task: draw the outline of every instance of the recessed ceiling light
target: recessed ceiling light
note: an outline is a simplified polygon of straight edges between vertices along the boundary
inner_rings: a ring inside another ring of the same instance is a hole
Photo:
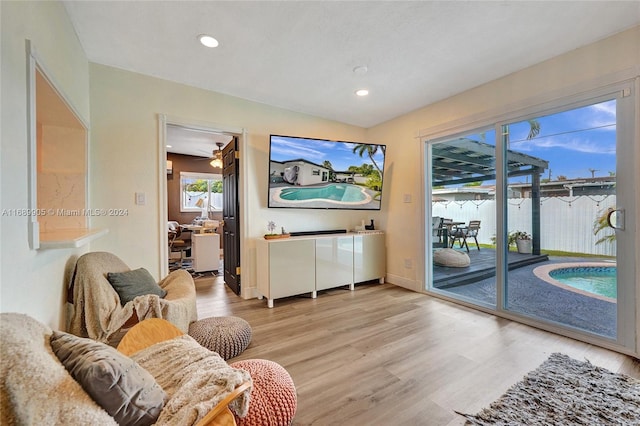
[[[166,145],[166,148],[172,148],[172,145]]]
[[[370,92],[366,89],[360,89],[354,92],[358,96],[367,96],[369,93]]]
[[[199,41],[205,46],[207,47],[214,48],[218,46],[219,44],[218,40],[217,40],[213,37],[209,35],[203,34],[202,34],[198,36]]]

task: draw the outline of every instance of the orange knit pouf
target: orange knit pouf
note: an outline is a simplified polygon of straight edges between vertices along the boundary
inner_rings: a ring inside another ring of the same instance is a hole
[[[261,359],[250,359],[235,362],[230,365],[231,367],[248,371],[252,377],[253,387],[251,392],[248,413],[244,418],[236,417],[237,426],[287,426],[291,424],[297,408],[297,396],[295,386],[289,373],[280,365],[272,361]]]

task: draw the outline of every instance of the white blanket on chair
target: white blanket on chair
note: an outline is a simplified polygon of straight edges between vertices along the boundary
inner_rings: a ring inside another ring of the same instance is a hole
[[[73,290],[74,309],[69,328],[70,333],[107,343],[110,337],[119,331],[131,316],[135,313],[140,321],[149,318],[161,318],[166,319],[187,334],[189,324],[197,319],[195,285],[189,273],[183,270],[174,271],[157,284],[167,292],[166,298],[160,298],[156,295],[139,296],[122,306],[118,295],[106,278],[106,272],[123,272],[128,270],[127,266],[109,252],[95,252],[89,257],[90,261],[84,261],[82,256],[78,261],[74,275]]]
[[[169,397],[157,422],[158,425],[174,425],[178,426],[195,424],[238,386],[247,381],[251,381],[250,374],[244,370],[232,368],[216,353],[204,348],[187,334],[176,338],[158,343],[133,354],[131,358],[138,362],[144,369],[150,372]],[[250,388],[230,403],[229,408],[241,417],[245,416],[249,407]]]

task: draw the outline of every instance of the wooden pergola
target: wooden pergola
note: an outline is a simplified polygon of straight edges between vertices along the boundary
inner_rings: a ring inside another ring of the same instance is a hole
[[[432,187],[440,186],[459,185],[472,182],[480,182],[490,180],[496,180],[496,146],[466,138],[458,138],[439,144],[431,145],[432,159]],[[532,232],[533,254],[540,255],[540,190],[541,176],[548,167],[548,161],[522,153],[508,150],[506,158],[507,166],[507,177],[531,176],[532,218]]]

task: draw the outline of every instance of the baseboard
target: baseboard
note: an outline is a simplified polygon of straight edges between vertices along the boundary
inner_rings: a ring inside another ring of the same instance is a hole
[[[241,294],[240,296],[245,300],[258,298],[260,294],[259,293],[257,287],[248,287],[242,286],[241,290]]]
[[[387,273],[386,275],[385,282],[405,288],[412,291],[419,292],[423,292],[424,289],[420,282],[415,280],[410,279],[396,275]]]

